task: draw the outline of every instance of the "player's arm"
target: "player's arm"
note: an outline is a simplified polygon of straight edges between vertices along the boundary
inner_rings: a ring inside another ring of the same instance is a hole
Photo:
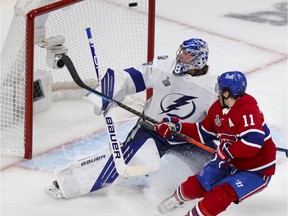
[[[214,129],[214,122],[210,109],[208,112],[207,116],[203,119],[203,121],[196,123],[182,123],[182,127],[181,132],[182,133],[202,143],[204,143],[217,139],[217,134]]]
[[[140,92],[146,90],[146,88],[150,86],[150,77],[152,73],[152,68],[151,64],[144,64],[136,68],[133,67],[125,69],[122,71],[115,71],[111,69],[107,70],[104,77],[101,80],[101,84],[95,89],[98,91],[118,101],[122,101],[125,96]],[[90,93],[84,97],[89,101],[94,104],[94,108],[95,114],[99,115],[108,107],[108,102],[97,95]]]
[[[180,122],[178,118],[173,117],[170,122],[164,119],[161,123],[157,124],[154,125],[154,130],[161,136],[167,139],[171,137],[171,129],[175,130],[192,138],[199,142],[204,143],[208,142],[209,141],[214,140],[218,137],[214,129],[214,125],[213,114],[212,115],[214,108],[213,105],[209,110],[207,115],[202,122],[197,123],[181,122]]]

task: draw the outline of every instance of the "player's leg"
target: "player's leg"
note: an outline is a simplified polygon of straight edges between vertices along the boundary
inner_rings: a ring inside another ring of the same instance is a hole
[[[194,176],[187,177],[189,178],[184,182],[183,182],[171,196],[164,200],[159,204],[157,208],[160,213],[166,213],[171,211],[181,206],[183,203],[194,199],[203,197],[207,192],[206,191],[200,184],[197,178],[197,175],[194,175]]]
[[[226,209],[231,203],[237,201],[238,197],[236,193],[232,187],[229,184],[225,183],[212,188],[213,189],[208,192],[207,192],[203,199],[196,204],[187,214],[187,216],[200,215],[204,215],[208,216],[217,215],[222,212],[226,210]]]
[[[197,215],[217,215],[222,212],[226,210],[227,208],[232,202],[237,203],[248,197],[252,196],[252,195],[261,191],[266,188],[271,178],[271,177],[264,176],[256,173],[243,171],[238,171],[224,178],[215,184],[213,187],[204,197],[193,209],[188,212],[188,216]]]
[[[158,212],[165,213],[171,211],[177,208],[187,201],[206,196],[207,192],[211,190],[213,184],[228,175],[229,175],[229,168],[219,169],[216,165],[214,160],[204,167],[202,171],[196,175],[191,176],[184,182],[180,185],[173,195],[161,202],[158,206]]]

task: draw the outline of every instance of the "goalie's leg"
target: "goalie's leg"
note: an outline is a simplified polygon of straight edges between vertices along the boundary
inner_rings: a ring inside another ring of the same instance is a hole
[[[71,198],[84,195],[108,186],[114,184],[125,181],[128,178],[118,175],[113,158],[110,151],[108,151],[104,154],[99,154],[76,161],[63,168],[56,173],[57,177],[57,183],[59,184],[60,188],[55,185],[50,186],[46,190],[46,192],[55,198],[58,198],[59,189],[63,197],[67,198]],[[132,167],[137,166],[140,164],[147,164],[151,168],[150,173],[160,169],[160,158],[155,143],[152,139],[148,139],[145,143],[132,143],[127,146],[121,147],[126,164]]]

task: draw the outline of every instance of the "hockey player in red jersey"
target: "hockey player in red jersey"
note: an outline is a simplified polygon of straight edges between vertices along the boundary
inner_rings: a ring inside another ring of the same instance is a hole
[[[181,125],[181,132],[195,139],[204,143],[217,137],[219,140],[219,146],[215,152],[214,157],[198,174],[191,176],[179,186],[172,196],[166,199],[159,204],[158,209],[162,214],[173,210],[188,201],[198,198],[202,198],[187,214],[187,216],[197,215],[217,215],[225,210],[232,202],[237,203],[262,190],[266,187],[271,179],[271,176],[275,173],[276,147],[271,137],[270,131],[264,120],[263,114],[260,110],[254,97],[246,93],[247,81],[243,73],[236,71],[224,72],[217,80],[216,89],[220,99],[211,106],[205,119],[198,123],[176,123]],[[165,138],[169,137],[171,133],[171,129],[169,124],[164,122],[153,126],[155,131]]]

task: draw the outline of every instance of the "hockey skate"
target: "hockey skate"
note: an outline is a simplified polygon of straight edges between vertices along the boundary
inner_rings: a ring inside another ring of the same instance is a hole
[[[181,202],[178,198],[175,192],[173,195],[164,200],[157,206],[157,210],[161,213],[164,214],[168,212],[170,212],[181,206],[184,202]]]
[[[49,186],[45,188],[45,190],[48,194],[56,199],[62,199],[66,198],[64,197],[62,192],[59,187],[58,183],[55,179],[55,181],[53,181],[52,185]]]

